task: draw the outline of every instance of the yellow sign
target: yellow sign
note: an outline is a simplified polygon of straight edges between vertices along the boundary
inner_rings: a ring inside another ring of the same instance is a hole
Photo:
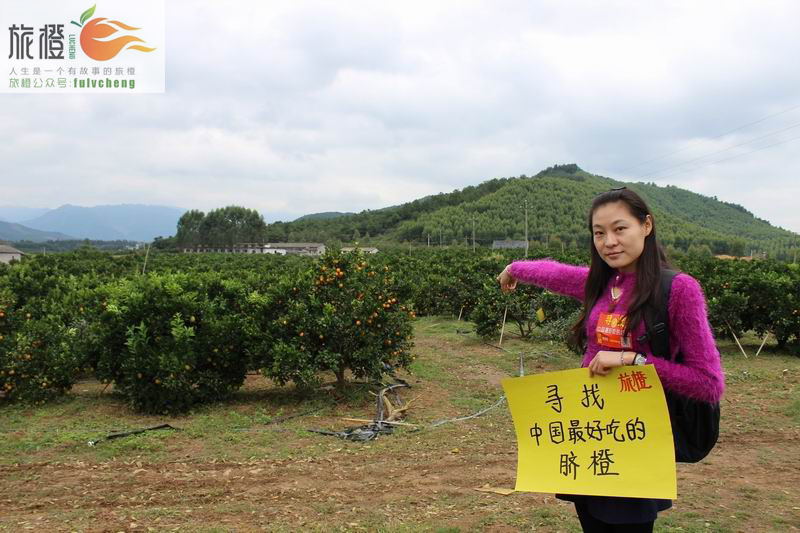
[[[616,367],[608,375],[591,377],[585,368],[506,379],[502,381],[515,426],[518,446],[517,491],[630,497],[676,499],[677,495],[673,439],[663,388],[653,365]]]

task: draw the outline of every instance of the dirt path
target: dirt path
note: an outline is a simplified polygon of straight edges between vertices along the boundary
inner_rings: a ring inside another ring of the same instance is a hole
[[[513,488],[516,465],[513,428],[505,406],[481,418],[419,432],[404,430],[370,443],[351,443],[304,432],[305,427],[344,427],[341,416],[361,409],[361,416],[371,411],[370,401],[338,407],[318,417],[302,417],[274,427],[252,426],[246,438],[236,432],[220,435],[221,448],[209,447],[209,437],[191,431],[191,424],[210,424],[202,416],[250,416],[257,407],[277,411],[276,406],[240,404],[173,421],[190,429],[172,435],[142,436],[138,442],[151,448],[120,449],[117,457],[103,457],[70,445],[41,443],[41,448],[0,465],[0,531],[165,531],[298,531],[579,531],[571,505],[542,494],[514,494],[507,496],[476,491],[481,486]],[[780,406],[774,398],[753,394],[762,388],[760,381],[730,382],[723,410],[722,436],[717,447],[707,460],[697,465],[679,465],[679,500],[658,522],[661,531],[790,531],[800,529],[800,425],[783,411],[797,392],[798,364],[778,392],[787,398]],[[409,421],[422,422],[463,413],[469,404],[481,405],[499,394],[498,381],[515,363],[479,345],[459,344],[458,340],[432,335],[418,338],[417,353],[427,359],[416,376],[408,376],[420,400]],[[43,416],[13,433],[21,440],[29,439],[32,424],[55,424],[59,417]],[[241,459],[216,460],[226,446]],[[247,384],[253,391],[268,386],[256,376]],[[113,409],[104,404],[94,407],[103,413]],[[766,372],[772,372],[772,362],[765,360]],[[89,416],[84,408],[72,416]],[[464,396],[465,385],[476,396]]]

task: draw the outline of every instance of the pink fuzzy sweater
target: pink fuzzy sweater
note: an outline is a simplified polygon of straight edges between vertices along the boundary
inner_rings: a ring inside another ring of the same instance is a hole
[[[648,343],[639,343],[636,339],[646,331],[643,322],[631,333],[633,347],[626,350],[646,353],[647,363],[654,365],[664,386],[682,395],[709,402],[718,402],[724,390],[724,379],[719,354],[708,321],[705,297],[699,284],[694,278],[684,273],[679,273],[673,280],[668,306],[670,337],[670,347],[673,357],[679,350],[683,355],[683,363],[677,363],[653,356]],[[554,292],[583,301],[585,285],[590,268],[565,264],[552,260],[515,261],[509,269],[510,274],[520,282],[537,285]],[[595,332],[600,314],[608,309],[611,304],[611,288],[614,284],[622,290],[622,295],[613,312],[625,314],[636,284],[636,274],[617,271],[592,310],[586,323],[588,346],[581,366],[586,367],[598,351],[611,349],[599,345]]]

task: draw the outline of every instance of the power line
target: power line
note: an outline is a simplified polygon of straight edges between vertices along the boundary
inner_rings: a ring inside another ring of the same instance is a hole
[[[659,174],[667,170],[669,170],[722,153],[735,148],[784,132],[795,128],[800,127],[800,121],[789,126],[748,140],[708,154],[663,168],[659,170],[638,176],[633,180],[636,181],[648,177]]]
[[[697,170],[733,159],[747,155],[776,146],[800,139],[800,135],[794,137],[758,148],[747,152],[745,152],[697,166],[691,169],[680,170],[671,174],[668,174],[664,176],[660,176],[660,179],[669,177],[686,172]]]
[[[748,127],[765,121],[776,116],[793,111],[800,108],[800,104],[798,104],[789,108],[766,116],[743,125],[739,126],[720,134],[710,138],[707,140],[714,140],[725,136]],[[621,174],[650,162],[657,161],[687,150],[701,141],[695,141],[682,148],[641,162],[623,169],[619,173]]]

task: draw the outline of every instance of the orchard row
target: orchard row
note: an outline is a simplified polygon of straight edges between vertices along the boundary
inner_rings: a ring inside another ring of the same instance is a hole
[[[505,314],[508,326],[521,335],[562,341],[577,317],[580,302],[526,285],[508,296],[499,292],[495,277],[519,252],[476,252],[465,249],[395,249],[371,255],[333,251],[320,258],[210,254],[130,254],[115,256],[91,250],[26,258],[22,263],[0,267],[0,388],[6,400],[41,402],[65,393],[79,378],[91,375],[114,386],[135,408],[148,412],[183,411],[195,404],[223,399],[242,385],[246,372],[256,370],[280,384],[291,382],[301,387],[313,386],[329,371],[342,383],[349,374],[359,379],[378,379],[387,371],[410,364],[414,314],[462,316],[475,322],[477,333],[487,338],[497,334]],[[718,338],[753,329],[758,335],[771,331],[782,347],[800,342],[800,270],[797,265],[765,261],[747,262],[685,256],[677,259],[677,267],[698,278],[708,297],[710,320]],[[575,264],[584,263],[586,258],[533,249],[531,257],[548,257]]]

